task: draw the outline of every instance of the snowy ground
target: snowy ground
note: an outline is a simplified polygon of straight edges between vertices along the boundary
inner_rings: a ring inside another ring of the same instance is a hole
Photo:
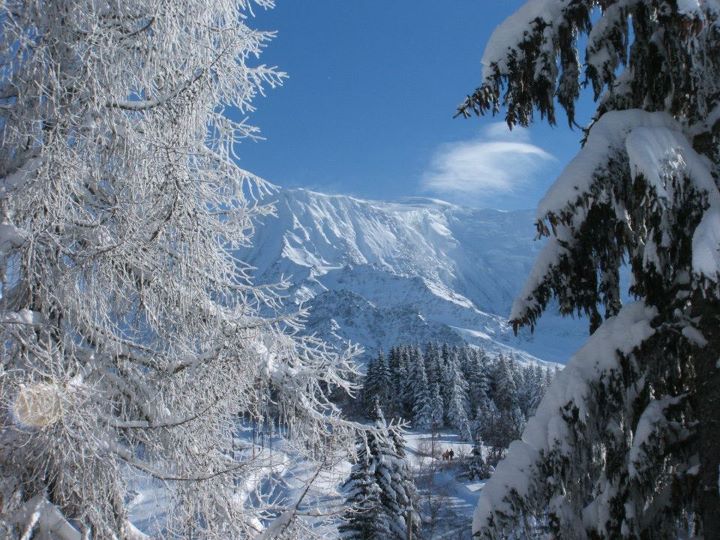
[[[479,494],[484,482],[469,482],[461,477],[463,458],[469,455],[473,444],[460,441],[456,434],[445,432],[437,433],[434,438],[430,433],[420,433],[410,432],[407,437],[409,459],[415,472],[416,482],[420,496],[421,510],[423,517],[423,537],[434,539],[470,539],[472,515],[478,500]],[[448,449],[452,449],[455,455],[453,461],[444,461],[440,455]],[[436,458],[430,457],[433,447]]]
[[[256,437],[255,452],[271,465],[261,476],[250,478],[244,486],[238,486],[237,497],[239,504],[255,496],[247,494],[257,487],[265,498],[278,507],[293,507],[305,491],[309,481],[315,477],[299,505],[296,518],[302,521],[303,538],[338,538],[337,528],[345,504],[341,489],[349,474],[351,465],[347,460],[334,459],[316,475],[319,466],[306,459],[283,438],[277,435],[262,439]],[[438,433],[433,437],[430,433],[408,432],[407,437],[407,457],[413,470],[418,489],[423,520],[423,539],[469,539],[472,516],[483,482],[469,482],[461,478],[463,456],[469,456],[472,445],[459,440],[457,435],[447,432]],[[164,510],[167,506],[170,486],[141,477],[132,478],[133,494],[128,503],[132,523],[151,537],[162,537]],[[252,431],[248,428],[241,432],[238,443],[245,447],[243,452],[252,452]],[[258,528],[281,524],[278,514],[270,513],[265,521],[255,523]],[[441,453],[450,448],[456,453],[452,462],[441,459]],[[435,459],[431,454],[434,448]]]
[[[252,523],[259,530],[281,523],[280,512],[272,510],[298,506],[296,514],[306,528],[307,537],[337,538],[337,526],[342,509],[343,498],[339,490],[350,472],[351,464],[347,460],[325,456],[325,464],[321,466],[315,462],[306,458],[284,438],[278,434],[260,436],[256,434],[254,443],[251,427],[243,427],[236,438],[238,459],[254,459],[259,465],[257,475],[250,475],[243,485],[238,485],[234,497],[238,505],[250,506],[259,504],[258,494],[263,500],[263,506],[271,508],[262,519]],[[144,533],[153,538],[164,536],[165,512],[170,502],[172,485],[128,472],[128,479],[132,489],[128,504],[130,521]]]

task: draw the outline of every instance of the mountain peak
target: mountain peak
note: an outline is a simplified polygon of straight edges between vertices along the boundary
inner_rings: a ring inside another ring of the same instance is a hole
[[[258,225],[254,244],[239,255],[257,269],[256,280],[261,283],[275,282],[282,274],[291,280],[290,300],[311,307],[308,329],[331,341],[351,340],[364,346],[369,355],[401,343],[422,343],[428,341],[475,344],[491,351],[515,352],[520,358],[565,361],[585,337],[585,327],[576,321],[561,322],[557,316],[547,314],[535,335],[514,336],[506,321],[513,300],[522,285],[542,244],[534,241],[533,211],[503,212],[462,207],[438,200],[414,197],[397,202],[368,201],[349,196],[324,194],[304,189],[280,189],[271,196],[277,206],[277,217],[267,217]]]

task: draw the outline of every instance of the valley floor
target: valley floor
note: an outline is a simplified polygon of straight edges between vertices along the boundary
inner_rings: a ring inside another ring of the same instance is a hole
[[[423,538],[434,539],[471,539],[472,514],[477,503],[483,482],[470,482],[462,478],[462,461],[471,454],[472,444],[460,441],[456,434],[443,432],[437,434],[410,432],[407,436],[407,451],[415,476],[420,498],[423,521]],[[440,455],[448,449],[453,449],[454,457],[452,461],[444,461]]]
[[[305,459],[281,436],[276,435],[272,437],[255,438],[255,459],[261,459],[270,468],[255,478],[250,478],[245,486],[239,486],[235,497],[238,504],[259,503],[251,493],[256,487],[266,503],[276,508],[297,506],[296,522],[287,530],[291,534],[296,530],[299,538],[338,538],[338,529],[345,504],[342,487],[350,472],[351,465],[346,459],[330,462],[318,473],[317,465]],[[422,539],[470,539],[472,515],[484,482],[469,482],[461,477],[463,458],[469,455],[472,447],[470,443],[460,441],[457,435],[448,432],[432,433],[407,432],[407,458],[412,468],[419,494],[420,511],[423,519]],[[145,478],[134,478],[134,495],[128,503],[132,523],[150,537],[162,536],[168,497],[168,486]],[[271,510],[265,521],[253,523],[260,531],[263,527],[284,528],[284,520]],[[252,433],[249,428],[242,431],[238,442],[244,446],[242,452],[252,454]],[[451,448],[455,453],[453,461],[443,460],[440,454]],[[138,538],[145,536],[139,533]]]

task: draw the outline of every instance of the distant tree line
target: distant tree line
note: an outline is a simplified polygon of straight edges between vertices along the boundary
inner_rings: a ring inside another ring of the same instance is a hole
[[[477,347],[429,343],[421,350],[419,346],[405,345],[393,347],[387,355],[382,352],[369,363],[362,388],[361,403],[366,415],[373,418],[378,403],[387,416],[409,420],[414,428],[424,430],[448,428],[455,429],[466,440],[483,441],[485,445],[498,448],[506,448],[512,440],[518,438],[528,417],[533,414],[554,374],[554,370],[535,364],[521,364],[511,355],[500,354],[492,356]]]

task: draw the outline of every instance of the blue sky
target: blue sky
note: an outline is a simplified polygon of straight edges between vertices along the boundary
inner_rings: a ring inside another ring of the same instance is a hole
[[[532,208],[579,147],[580,131],[570,131],[562,115],[554,129],[539,122],[528,130],[507,131],[500,118],[452,119],[457,104],[481,82],[481,52],[495,27],[523,3],[516,0],[279,0],[274,10],[256,13],[253,26],[279,32],[260,60],[290,74],[284,86],[258,99],[251,120],[261,128],[266,141],[244,143],[240,149],[242,166],[279,185],[386,200],[415,196],[434,197],[472,206],[506,209]],[[588,119],[592,109],[587,98],[580,108],[579,120]]]

